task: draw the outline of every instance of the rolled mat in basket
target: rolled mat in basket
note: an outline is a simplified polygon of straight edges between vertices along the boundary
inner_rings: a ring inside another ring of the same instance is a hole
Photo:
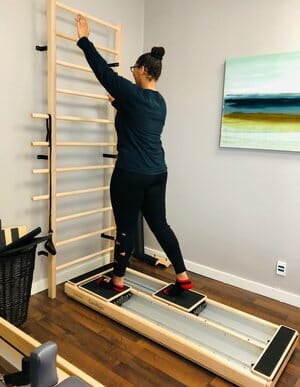
[[[26,234],[26,226],[19,226],[15,227],[12,227],[8,228],[0,229],[0,248],[4,247],[9,244],[15,241],[21,237],[25,234]]]

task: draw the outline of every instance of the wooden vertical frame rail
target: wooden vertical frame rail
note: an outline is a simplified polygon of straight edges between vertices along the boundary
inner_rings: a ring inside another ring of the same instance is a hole
[[[57,168],[57,147],[110,147],[115,155],[117,138],[114,130],[113,134],[113,141],[107,142],[57,142],[57,122],[62,120],[76,123],[81,122],[87,122],[93,124],[112,125],[113,121],[102,118],[57,115],[57,102],[56,97],[58,93],[75,97],[82,97],[108,101],[107,96],[93,93],[89,93],[79,90],[73,90],[57,88],[57,66],[62,66],[73,71],[92,72],[89,67],[79,65],[75,63],[64,62],[57,60],[56,38],[77,42],[77,37],[56,31],[57,13],[58,8],[75,15],[79,13],[88,19],[114,31],[114,47],[105,47],[95,43],[97,48],[114,56],[114,62],[120,63],[121,29],[121,25],[115,25],[63,4],[54,0],[47,0],[47,54],[48,76],[48,113],[33,113],[32,117],[38,119],[48,119],[51,123],[51,137],[46,141],[33,141],[31,146],[40,147],[48,147],[48,168],[33,170],[33,173],[48,173],[48,190],[47,194],[32,197],[32,200],[48,200],[49,214],[49,232],[51,232],[54,246],[60,246],[100,234],[98,230],[70,238],[66,240],[58,240],[57,233],[57,223],[112,210],[108,206],[78,213],[57,217],[57,198],[108,190],[106,186],[83,188],[67,192],[57,192],[57,172],[65,172],[106,170],[114,168],[114,163],[108,164],[76,166]],[[107,248],[94,252],[83,257],[77,257],[62,264],[57,264],[57,256],[49,254],[48,259],[48,295],[51,299],[56,297],[56,275],[58,271],[104,254],[109,255],[112,259],[114,247],[110,241]],[[111,212],[110,227],[102,228],[114,233],[115,227],[112,211]]]
[[[121,57],[120,53],[121,49],[121,33],[122,29],[120,24],[118,24],[117,27],[115,34],[115,50],[117,54],[115,56],[116,62],[120,63],[119,64],[118,71],[119,74],[121,71]],[[114,259],[114,241],[110,241],[111,245],[110,259],[111,263]],[[113,133],[113,142],[117,145],[117,134],[115,130]],[[112,212],[111,214],[111,224],[115,226],[115,220]],[[117,153],[117,149],[116,145],[113,148],[113,153],[115,154]]]
[[[49,213],[51,217],[50,221],[52,228],[52,240],[55,246],[57,237],[56,236],[56,4],[54,0],[47,0],[47,41],[48,51],[47,49],[48,57],[48,112],[51,116],[52,127],[51,134],[51,145],[49,148],[48,160],[52,160],[49,164],[51,169],[48,177],[50,194],[51,196],[51,201],[49,201]],[[51,299],[56,297],[56,256],[49,253],[48,262],[48,295]]]

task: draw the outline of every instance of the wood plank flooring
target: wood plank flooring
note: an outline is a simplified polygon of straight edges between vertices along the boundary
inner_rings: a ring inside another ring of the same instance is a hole
[[[28,319],[20,328],[41,342],[52,340],[58,344],[59,354],[107,386],[140,386],[144,387],[157,386],[169,386],[176,387],[191,386],[224,387],[233,385],[210,372],[202,368],[149,340],[67,297],[63,291],[63,285],[59,285],[56,300],[50,300],[45,291],[31,297]],[[202,276],[190,273],[195,289],[205,294],[210,298],[278,324],[284,324],[300,331],[300,309],[225,284]],[[300,344],[278,382],[277,387],[300,387]],[[171,282],[174,276],[172,268],[164,269],[153,267],[132,258],[130,267],[137,269],[161,279]]]

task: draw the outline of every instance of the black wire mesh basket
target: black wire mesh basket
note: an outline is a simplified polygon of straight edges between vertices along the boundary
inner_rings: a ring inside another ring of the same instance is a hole
[[[33,273],[35,264],[36,244],[32,244],[27,247],[25,247],[13,250],[12,252],[4,256],[0,256],[0,316],[17,326],[21,325],[27,318],[28,309],[31,292]]]
[[[48,240],[48,237],[34,237],[42,230],[38,228],[29,233],[1,249],[0,250],[0,316],[12,323],[13,325],[18,326],[25,322],[27,318],[29,301],[31,294],[32,283],[37,245],[41,242]]]

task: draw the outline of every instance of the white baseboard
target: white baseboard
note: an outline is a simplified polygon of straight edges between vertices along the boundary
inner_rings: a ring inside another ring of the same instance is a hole
[[[193,272],[225,283],[233,286],[265,296],[279,301],[285,303],[298,307],[300,307],[300,295],[288,292],[281,289],[275,288],[256,282],[225,272],[206,266],[186,260],[185,259],[185,263],[188,270]],[[167,256],[163,252],[148,248],[145,248],[145,253],[151,256],[155,254],[163,257]]]
[[[81,264],[75,265],[60,271],[57,274],[56,283],[59,284],[64,282],[72,278],[80,275],[87,272],[95,269],[98,267],[109,263],[109,255],[104,255],[106,256],[97,257]],[[41,291],[48,289],[48,281],[46,277],[42,279],[37,281],[32,282],[32,287],[31,294],[35,294]]]

